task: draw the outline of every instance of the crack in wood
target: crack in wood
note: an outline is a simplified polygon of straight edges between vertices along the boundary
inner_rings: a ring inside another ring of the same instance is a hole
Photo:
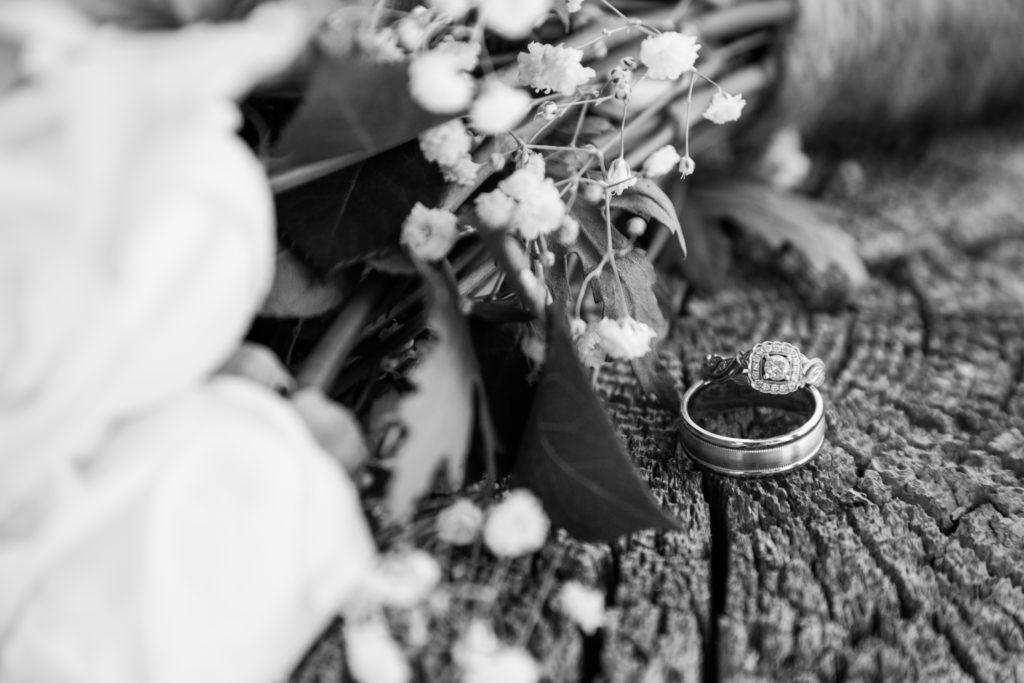
[[[719,476],[703,472],[701,490],[709,511],[710,543],[709,591],[710,603],[707,634],[704,645],[704,657],[703,678],[706,683],[721,681],[719,658],[720,641],[719,636],[720,620],[724,617],[727,599],[730,538],[728,512],[728,494],[725,483]]]

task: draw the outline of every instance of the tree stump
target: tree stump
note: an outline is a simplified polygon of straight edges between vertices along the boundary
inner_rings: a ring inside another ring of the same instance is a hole
[[[601,388],[622,436],[655,494],[682,525],[682,532],[640,534],[610,546],[581,544],[559,535],[541,554],[505,565],[454,559],[452,571],[499,589],[498,601],[488,610],[506,639],[525,638],[553,681],[1024,681],[1024,129],[966,133],[939,141],[915,163],[884,158],[864,161],[863,187],[829,198],[859,242],[872,274],[871,284],[846,311],[810,314],[785,282],[770,274],[739,270],[722,293],[692,299],[661,354],[680,389],[692,381],[706,352],[734,352],[766,338],[793,341],[809,356],[825,359],[830,374],[824,392],[829,430],[822,452],[813,464],[791,475],[752,481],[729,479],[696,469],[678,449],[675,416],[641,394],[625,367],[602,373]],[[595,635],[585,636],[550,607],[552,585],[571,576],[604,588],[609,606],[609,624]],[[452,611],[415,658],[422,678],[447,681],[454,676],[444,652],[472,613]],[[336,636],[327,636],[312,653],[296,680],[331,681],[342,678]]]

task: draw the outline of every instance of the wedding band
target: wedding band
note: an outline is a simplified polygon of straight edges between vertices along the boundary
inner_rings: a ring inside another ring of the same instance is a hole
[[[774,394],[789,394],[803,387],[819,387],[825,380],[825,363],[819,359],[811,359],[802,354],[798,348],[788,342],[768,341],[758,343],[751,350],[729,357],[711,354],[706,357],[702,369],[703,379],[710,382],[736,381],[747,383],[758,392]]]
[[[705,372],[705,378],[689,388],[682,399],[680,430],[681,443],[685,453],[700,465],[717,473],[740,477],[756,477],[784,473],[802,466],[815,457],[822,447],[826,428],[822,397],[817,388],[824,380],[824,364],[819,360],[806,358],[793,345],[783,342],[763,342],[750,351],[730,359],[709,355],[705,370],[711,365],[711,373]],[[746,406],[771,407],[790,413],[799,413],[805,419],[798,427],[780,435],[757,439],[743,438],[718,434],[702,427],[692,413],[699,405],[705,409],[733,409]],[[774,360],[773,356],[782,357],[785,363]]]

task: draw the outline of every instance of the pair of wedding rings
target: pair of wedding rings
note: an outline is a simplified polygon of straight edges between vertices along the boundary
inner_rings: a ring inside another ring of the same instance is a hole
[[[702,370],[702,380],[688,389],[682,400],[680,431],[682,447],[690,457],[703,467],[722,474],[741,477],[766,476],[790,471],[807,463],[817,455],[824,441],[825,425],[822,397],[817,388],[824,382],[825,366],[821,359],[809,359],[790,343],[776,341],[760,342],[750,350],[733,357],[707,355]],[[800,416],[799,425],[783,433],[765,438],[744,438],[716,433],[706,421],[702,426],[701,414],[745,406],[775,408],[784,413]]]

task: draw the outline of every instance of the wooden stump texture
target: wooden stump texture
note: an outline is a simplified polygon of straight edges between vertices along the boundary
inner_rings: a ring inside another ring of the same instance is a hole
[[[830,196],[868,263],[873,279],[850,308],[835,313],[809,313],[784,280],[740,267],[722,293],[692,298],[661,354],[680,389],[693,379],[704,353],[737,351],[765,339],[788,340],[827,362],[827,442],[815,463],[789,476],[753,481],[728,479],[696,470],[677,449],[676,417],[641,395],[626,370],[603,373],[602,390],[620,431],[654,493],[682,523],[682,532],[641,534],[610,546],[579,544],[559,535],[540,555],[503,566],[457,559],[451,568],[501,590],[497,604],[490,612],[506,639],[525,638],[554,681],[1024,681],[1024,129],[966,133],[939,141],[920,160],[864,160],[862,181]],[[602,587],[610,605],[607,627],[586,637],[550,607],[552,585],[571,576]],[[424,679],[447,680],[454,676],[443,653],[471,613],[453,610],[415,660]],[[340,680],[336,637],[326,637],[296,679],[306,681]]]

